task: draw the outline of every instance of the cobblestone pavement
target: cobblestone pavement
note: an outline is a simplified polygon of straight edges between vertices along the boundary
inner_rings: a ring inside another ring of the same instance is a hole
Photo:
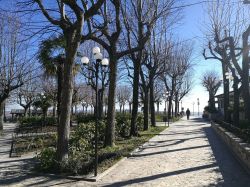
[[[250,187],[250,178],[234,158],[225,145],[217,136],[210,126],[210,124],[199,119],[192,119],[188,121],[184,120],[171,124],[170,128],[165,130],[159,135],[153,138],[130,157],[121,162],[113,169],[105,175],[96,183],[90,183],[82,181],[72,181],[72,180],[53,177],[37,176],[33,176],[28,173],[23,172],[12,179],[10,178],[0,178],[0,185],[25,186],[107,186],[105,187],[114,186],[157,186],[186,187],[190,186],[199,187],[217,186],[240,187]],[[29,159],[23,160],[22,167],[29,163]],[[3,162],[0,157],[0,167]],[[0,168],[0,173],[2,173],[2,168]],[[25,169],[21,171],[27,171]]]
[[[204,122],[198,119],[193,119],[188,121],[184,120],[178,122],[171,125],[171,127],[152,139],[135,154],[123,162],[117,167],[101,179],[98,183],[101,186],[165,186],[163,187],[172,186],[184,187],[191,186],[217,186],[240,187],[245,187],[250,186],[250,177],[245,172],[234,158],[221,140],[217,136],[211,128],[209,123]]]

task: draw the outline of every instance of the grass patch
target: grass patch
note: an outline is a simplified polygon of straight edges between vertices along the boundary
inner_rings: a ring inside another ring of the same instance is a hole
[[[155,116],[156,122],[164,122],[164,118],[168,119],[167,118],[167,115],[165,114],[156,114]],[[171,120],[168,121],[172,122],[175,122],[182,118],[184,116],[176,116],[175,118],[175,116],[169,119]]]
[[[17,137],[14,142],[14,151],[17,155],[21,155],[30,152],[39,151],[44,148],[47,147],[54,146],[56,143],[56,134],[47,134],[45,135],[40,135],[29,137]]]

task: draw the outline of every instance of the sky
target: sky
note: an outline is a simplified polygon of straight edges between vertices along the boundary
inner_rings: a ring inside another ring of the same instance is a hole
[[[185,8],[183,13],[184,17],[183,19],[176,29],[175,33],[177,37],[183,40],[190,40],[194,41],[193,51],[193,55],[192,60],[195,65],[193,68],[193,75],[194,85],[192,91],[184,98],[182,102],[182,106],[186,110],[188,107],[193,112],[193,103],[195,103],[194,107],[194,111],[198,112],[197,99],[198,97],[200,102],[199,110],[201,113],[207,104],[208,98],[208,94],[205,89],[205,88],[201,86],[201,78],[205,71],[210,70],[216,70],[217,72],[221,72],[220,63],[215,61],[209,60],[204,60],[202,53],[203,47],[202,49],[203,39],[202,24],[205,19],[205,13],[204,8],[205,4],[197,4]],[[191,4],[201,2],[201,0],[182,0],[186,4]],[[220,89],[218,93],[222,93],[222,89]],[[161,106],[161,110],[163,110],[164,106]],[[6,0],[1,1],[6,3]]]
[[[198,4],[184,8],[184,17],[181,24],[177,29],[177,35],[182,39],[191,39],[194,41],[193,54],[192,62],[195,64],[193,68],[193,79],[194,83],[192,91],[184,98],[182,102],[182,106],[185,111],[188,107],[193,112],[193,104],[194,102],[194,112],[198,112],[197,98],[199,98],[200,103],[199,110],[201,113],[204,108],[208,103],[208,94],[204,87],[202,87],[201,82],[202,75],[209,70],[214,70],[220,73],[221,71],[220,63],[216,61],[212,60],[205,60],[202,55],[203,46],[203,38],[204,34],[203,34],[202,30],[204,30],[203,23],[206,18],[206,13],[204,10],[205,4]],[[187,3],[195,3],[199,2],[199,0],[188,0]],[[219,89],[218,93],[222,93],[223,89]]]

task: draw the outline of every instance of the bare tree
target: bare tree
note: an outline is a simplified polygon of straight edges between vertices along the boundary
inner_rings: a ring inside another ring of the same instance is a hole
[[[248,48],[247,39],[250,33],[250,29],[246,29],[245,12],[244,8],[240,2],[236,3],[230,0],[225,1],[210,2],[207,7],[208,11],[209,21],[207,25],[208,47],[210,55],[206,55],[206,50],[204,50],[203,55],[206,59],[215,59],[221,62],[222,66],[224,89],[224,115],[226,121],[230,121],[230,116],[228,111],[229,103],[229,80],[226,79],[226,72],[230,71],[236,73],[233,73],[234,79],[234,84],[235,96],[237,95],[238,85],[242,79],[242,88],[245,106],[245,115],[247,119],[250,115],[249,98],[249,84],[248,75],[249,77],[248,53],[249,49]],[[244,30],[243,36],[242,49],[240,46],[239,48],[241,35]],[[239,63],[240,58],[242,54],[242,69]],[[238,79],[237,74],[240,78]]]
[[[17,102],[22,108],[23,106],[24,112],[24,116],[26,117],[29,111],[29,117],[31,114],[31,107],[36,98],[37,87],[36,80],[32,79],[31,75],[30,77],[29,75],[29,80],[21,87],[18,89],[17,90],[16,96],[17,98]]]
[[[169,96],[168,98],[169,102],[168,109],[168,116],[171,116],[171,113],[173,104],[173,100],[175,100],[175,115],[177,115],[178,101],[178,88],[183,82],[181,81],[187,74],[192,66],[191,58],[192,52],[192,46],[190,42],[184,42],[176,42],[170,43],[171,47],[170,53],[168,58],[166,58],[167,62],[165,63],[167,63],[165,71],[161,74],[160,78],[163,82],[165,86],[165,90],[169,92]]]
[[[83,34],[82,36],[84,23],[88,20],[93,16],[97,14],[100,8],[105,0],[94,0],[89,3],[86,1],[81,1],[57,0],[54,7],[51,9],[46,7],[44,1],[40,0],[28,0],[21,3],[24,5],[33,5],[34,10],[40,10],[50,24],[56,27],[57,30],[61,31],[65,40],[65,60],[63,74],[63,83],[61,97],[61,104],[58,129],[57,156],[57,161],[61,162],[62,161],[67,160],[69,147],[68,148],[69,132],[70,118],[72,101],[73,89],[73,77],[74,79],[73,71],[75,64],[75,59],[76,55],[80,42],[84,43]],[[55,11],[57,14],[55,15]]]
[[[110,82],[109,87],[108,107],[107,118],[107,123],[105,135],[105,146],[113,146],[115,138],[115,103],[116,89],[118,62],[121,58],[135,51],[139,51],[139,47],[135,45],[129,48],[125,45],[119,49],[118,45],[121,41],[122,28],[121,15],[122,5],[121,0],[114,0],[112,1],[106,1],[103,8],[101,10],[100,19],[96,20],[92,19],[93,24],[88,24],[90,30],[95,30],[97,34],[89,36],[88,39],[96,42],[100,44],[106,50],[109,55],[110,59],[110,74],[109,78]]]
[[[121,110],[119,111],[124,113],[125,111],[125,106],[129,101],[131,94],[130,95],[131,91],[130,88],[128,86],[124,85],[123,86],[119,86],[117,89],[117,101],[119,105],[120,109]]]
[[[158,114],[160,111],[160,105],[162,102],[164,94],[164,86],[158,77],[155,82],[154,94],[154,98],[157,109],[156,107],[156,110]]]
[[[135,51],[129,55],[130,59],[132,60],[133,66],[133,102],[131,122],[131,128],[130,135],[133,136],[137,135],[136,121],[139,103],[138,104],[139,90],[139,85],[141,64],[143,60],[143,50],[146,44],[149,40],[153,29],[160,17],[168,15],[169,19],[175,13],[179,11],[177,7],[174,12],[172,8],[176,5],[178,1],[172,0],[163,1],[151,0],[147,1],[137,0],[135,1],[128,1],[130,6],[124,6],[126,7],[123,11],[123,17],[124,23],[126,30],[125,36],[127,36],[127,43],[126,45],[130,47],[136,45],[134,46],[139,46],[140,50],[139,51]]]
[[[217,73],[213,71],[211,71],[204,73],[204,76],[202,78],[202,85],[205,87],[209,94],[209,107],[212,109],[210,110],[215,110],[215,96],[217,92],[221,85],[221,81]]]
[[[18,19],[15,15],[9,14],[0,18],[0,130],[3,130],[4,111],[5,102],[13,91],[22,86],[27,79],[26,75],[30,72],[26,69],[28,65],[27,46],[24,42],[22,43],[18,41],[22,38],[18,33],[18,31],[20,28],[20,23]]]

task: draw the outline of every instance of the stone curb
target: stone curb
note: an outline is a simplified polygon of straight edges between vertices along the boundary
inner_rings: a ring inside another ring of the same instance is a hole
[[[244,143],[242,139],[236,136],[232,133],[228,131],[222,127],[217,124],[213,122],[211,122],[211,125],[212,127],[216,133],[225,143],[236,159],[246,171],[250,176],[250,146],[248,143]]]

